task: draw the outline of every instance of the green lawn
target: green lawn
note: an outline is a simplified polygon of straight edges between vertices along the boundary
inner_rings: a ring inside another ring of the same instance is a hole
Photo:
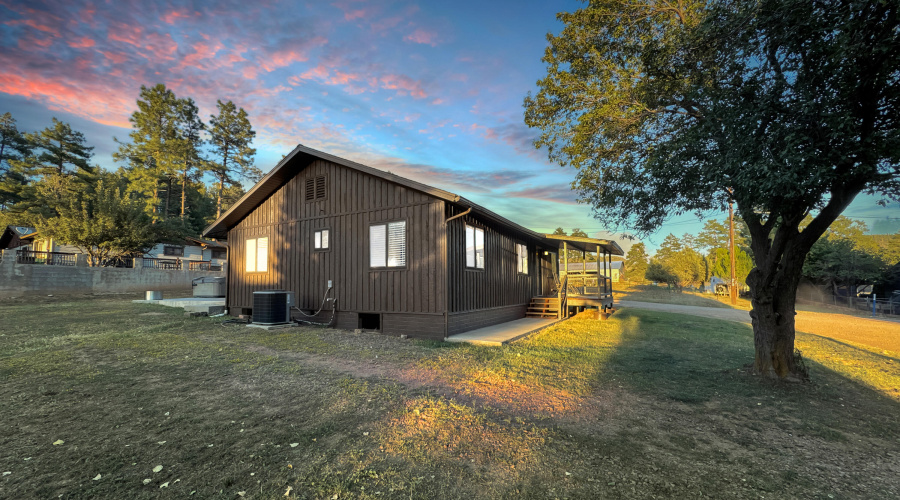
[[[494,348],[417,341],[317,328],[266,331],[222,325],[214,318],[185,318],[179,310],[109,299],[81,300],[49,299],[28,303],[0,303],[0,498],[287,498],[351,498],[761,498],[896,498],[900,493],[896,459],[900,454],[900,400],[890,386],[900,380],[900,359],[878,351],[821,340],[802,340],[813,383],[801,385],[774,385],[748,374],[744,366],[752,360],[752,335],[747,325],[643,311],[620,311],[605,323],[579,316],[511,346]],[[854,360],[846,369],[836,359]]]

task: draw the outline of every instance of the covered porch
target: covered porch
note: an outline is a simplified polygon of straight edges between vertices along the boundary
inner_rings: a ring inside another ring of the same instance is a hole
[[[595,238],[550,234],[544,234],[543,238],[547,248],[541,257],[542,287],[541,293],[532,299],[527,312],[527,317],[556,318],[562,319],[587,308],[596,308],[604,318],[614,307],[614,300],[611,274],[612,256],[624,256],[624,252],[615,241]]]

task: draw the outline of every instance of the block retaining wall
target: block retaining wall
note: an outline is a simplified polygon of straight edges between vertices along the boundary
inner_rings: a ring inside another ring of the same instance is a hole
[[[225,271],[193,271],[146,269],[140,267],[140,259],[136,259],[136,269],[118,268],[88,267],[86,255],[77,255],[76,266],[64,266],[37,264],[17,264],[15,250],[4,250],[0,262],[0,298],[15,296],[76,293],[117,293],[142,292],[150,290],[175,291],[190,289],[193,279],[201,277],[226,277]]]

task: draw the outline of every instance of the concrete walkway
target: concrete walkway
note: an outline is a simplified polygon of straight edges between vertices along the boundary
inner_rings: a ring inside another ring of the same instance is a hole
[[[225,298],[211,298],[192,297],[188,298],[181,298],[154,300],[134,300],[133,303],[139,303],[154,304],[171,307],[177,307],[184,308],[186,312],[204,312],[210,314],[217,314],[223,312],[225,307]]]
[[[622,300],[617,300],[615,303],[617,308],[628,308],[652,310],[666,312],[692,315],[749,324],[752,322],[748,311],[726,308],[722,308],[656,303]]]
[[[479,345],[498,346],[506,344],[548,327],[562,320],[553,318],[549,319],[537,318],[524,318],[512,321],[478,329],[447,337],[445,341],[450,342],[469,343]]]

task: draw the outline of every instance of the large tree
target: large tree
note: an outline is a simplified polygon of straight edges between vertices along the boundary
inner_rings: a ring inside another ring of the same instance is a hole
[[[210,163],[209,170],[215,177],[218,183],[217,198],[217,218],[222,214],[222,198],[227,186],[238,185],[241,179],[250,179],[256,181],[261,175],[260,170],[254,167],[253,160],[256,150],[250,146],[255,135],[247,114],[243,108],[238,109],[232,101],[224,102],[218,101],[219,114],[210,117],[210,142],[217,159]]]
[[[26,138],[17,128],[16,121],[8,111],[0,117],[0,210],[6,209],[11,205],[21,200],[21,190],[27,182],[27,176],[20,166],[23,160],[30,155],[32,147]]]
[[[129,190],[140,194],[145,200],[145,209],[154,221],[167,218],[171,179],[175,177],[184,161],[179,146],[179,127],[181,120],[181,101],[163,83],[149,88],[142,85],[137,104],[138,108],[129,119],[132,125],[132,130],[129,135],[130,143],[121,142],[118,150],[114,155],[115,160],[126,163],[125,167],[129,180]],[[160,201],[160,190],[163,183],[167,184],[167,197],[165,206]]]
[[[46,235],[75,246],[88,255],[90,266],[104,265],[110,258],[140,254],[149,250],[157,241],[156,227],[150,224],[150,218],[144,211],[141,202],[124,192],[124,182],[120,182],[116,174],[102,174],[97,182],[68,200],[65,209],[56,217],[48,219],[40,225],[41,232]]]
[[[900,22],[898,2],[855,0],[734,0],[673,2],[620,0],[594,0],[578,11],[557,16],[565,25],[561,34],[548,36],[547,77],[538,82],[539,92],[525,99],[525,123],[543,131],[535,145],[546,148],[552,161],[578,169],[574,187],[606,225],[624,224],[640,233],[652,232],[673,215],[722,210],[732,201],[749,228],[754,268],[746,280],[751,290],[756,372],[772,378],[802,379],[806,376],[793,347],[796,291],[805,258],[816,241],[859,193],[874,193],[889,199],[900,199]],[[801,231],[800,224],[808,214],[813,220]]]
[[[645,246],[641,241],[632,245],[626,256],[625,265],[625,274],[629,282],[640,282],[644,281],[647,270],[648,262],[648,255]]]

